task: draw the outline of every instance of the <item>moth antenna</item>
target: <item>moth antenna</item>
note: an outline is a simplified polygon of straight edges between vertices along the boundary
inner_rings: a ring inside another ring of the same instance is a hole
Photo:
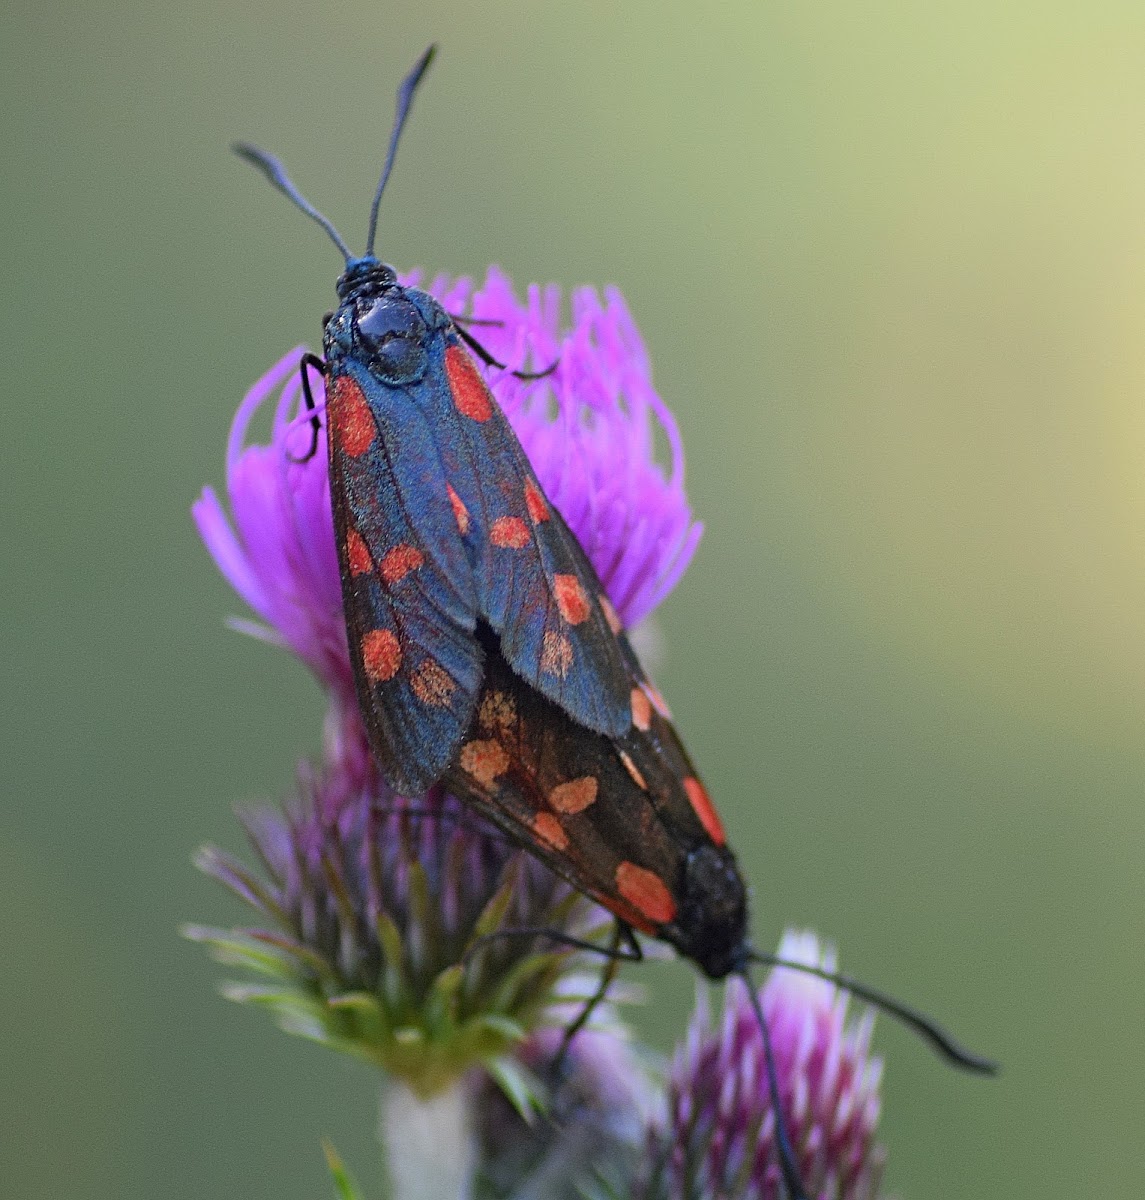
[[[966,1048],[932,1019],[920,1011],[847,975],[810,964],[783,959],[775,955],[751,950],[747,955],[749,960],[771,967],[780,967],[800,971],[827,981],[894,1017],[921,1037],[952,1065],[978,1074],[993,1075],[999,1071],[999,1063],[976,1054]]]
[[[776,1144],[780,1167],[789,1200],[808,1200],[800,1178],[783,1113],[778,1081],[778,1075],[768,1026],[764,1016],[760,999],[746,966],[738,973],[746,988],[762,1037],[770,1103],[774,1117]]]
[[[373,256],[380,201],[394,163],[398,142],[412,103],[413,96],[436,52],[436,45],[431,43],[399,87],[394,124],[389,143],[387,154],[371,209],[365,253],[366,257]]]
[[[246,142],[235,142],[231,148],[236,154],[262,171],[271,183],[288,197],[294,205],[314,220],[325,230],[349,264],[353,256],[343,239],[330,221],[305,199],[290,179],[280,161],[258,147]]]

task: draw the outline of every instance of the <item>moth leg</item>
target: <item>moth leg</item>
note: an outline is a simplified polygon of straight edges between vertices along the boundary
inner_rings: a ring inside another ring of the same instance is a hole
[[[308,368],[313,368],[325,377],[326,371],[326,363],[315,354],[308,352],[301,357],[299,368],[304,401],[307,410],[311,415],[311,444],[304,456],[298,457],[288,454],[287,456],[290,461],[300,464],[309,461],[317,451],[318,439],[321,426],[317,413],[317,406],[311,391],[308,374]]]
[[[449,316],[456,326],[461,324],[497,327],[503,327],[504,322],[498,319],[485,319],[450,313]]]
[[[473,954],[485,944],[497,939],[511,937],[523,937],[544,938],[561,945],[597,954],[616,961],[639,962],[644,958],[641,948],[630,930],[620,935],[618,942],[628,942],[626,946],[604,946],[543,926],[532,927],[524,926],[498,930],[480,936],[472,940],[466,948],[461,960],[464,965]]]
[[[600,981],[594,994],[588,999],[575,1019],[566,1029],[551,1068],[554,1075],[559,1077],[573,1039],[586,1025],[597,1006],[603,1002],[617,974],[621,959],[612,952],[606,959],[601,972]],[[631,937],[631,929],[617,918],[610,943],[610,951],[617,952],[627,933]],[[633,938],[630,943],[641,958],[643,957],[638,944]]]
[[[494,358],[480,342],[459,325],[455,325],[456,331],[465,344],[487,365],[500,369],[506,369],[507,365]],[[541,372],[531,372],[511,371],[512,376],[522,380],[534,380],[548,376],[554,371],[559,363],[559,357]]]

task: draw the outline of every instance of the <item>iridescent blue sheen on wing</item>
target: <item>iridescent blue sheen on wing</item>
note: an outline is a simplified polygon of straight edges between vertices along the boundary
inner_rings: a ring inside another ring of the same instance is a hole
[[[431,296],[397,283],[390,269],[367,259],[353,261],[338,286],[343,302],[326,327],[327,406],[332,486],[351,658],[362,707],[382,769],[393,786],[406,794],[423,790],[439,778],[459,747],[481,686],[484,653],[473,632],[483,619],[499,638],[500,651],[511,668],[580,725],[609,737],[621,736],[632,727],[631,691],[638,668],[585,552],[544,495],[512,429],[478,373],[450,318]]]
[[[471,572],[448,501],[441,487],[441,469],[433,434],[410,397],[410,385],[388,386],[354,360],[342,360],[328,382],[332,492],[351,659],[363,712],[387,779],[401,794],[420,794],[441,776],[468,726],[483,674],[483,653],[473,637],[476,619]]]
[[[447,384],[448,410],[435,425],[448,478],[468,513],[468,527],[463,536],[471,557],[479,612],[499,636],[505,661],[523,678],[589,730],[617,737],[630,728],[631,657],[602,606],[603,588],[577,540],[545,496],[511,426],[486,387],[455,330],[451,328],[429,349],[432,375]]]

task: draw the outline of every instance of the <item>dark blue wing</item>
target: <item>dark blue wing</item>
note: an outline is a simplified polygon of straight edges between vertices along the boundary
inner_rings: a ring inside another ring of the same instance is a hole
[[[632,675],[639,670],[593,568],[566,524],[546,498],[510,425],[489,392],[454,329],[444,330],[433,339],[429,349],[436,391],[432,398],[439,451],[452,491],[455,513],[471,561],[478,612],[499,635],[502,653],[513,670],[582,725],[609,736],[620,736],[632,726]]]
[[[415,399],[426,381],[407,387],[389,387],[351,360],[343,360],[328,381],[327,411],[331,485],[351,662],[372,748],[389,783],[401,794],[419,794],[438,780],[453,757],[470,722],[483,675],[483,652],[474,635],[478,611],[472,571],[453,513],[433,432]]]

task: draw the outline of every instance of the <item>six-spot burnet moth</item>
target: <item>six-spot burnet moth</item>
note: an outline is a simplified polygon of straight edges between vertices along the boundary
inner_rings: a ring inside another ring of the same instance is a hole
[[[749,974],[749,963],[779,964],[748,944],[746,891],[717,814],[673,727],[662,697],[645,677],[586,553],[542,490],[515,435],[472,361],[470,351],[493,363],[480,344],[427,293],[399,285],[395,271],[373,255],[379,206],[414,93],[435,52],[430,46],[399,88],[396,118],[371,212],[365,254],[355,257],[330,222],[301,196],[277,160],[247,143],[234,147],[331,236],[347,263],[337,283],[339,306],[323,323],[323,359],[307,354],[300,369],[316,432],[320,414],[310,395],[308,370],[324,375],[330,480],[350,658],[371,747],[386,781],[401,795],[418,795],[439,781],[618,918],[615,956],[640,956],[633,930],[669,942],[713,979],[737,974],[747,981],[763,1037],[773,1109],[781,1113],[768,1033]],[[909,1024],[957,1066],[989,1074],[993,1064],[968,1052],[924,1015],[846,977],[798,964],[784,964],[830,979]],[[782,1173],[791,1198],[805,1195],[781,1119],[777,1128]]]

